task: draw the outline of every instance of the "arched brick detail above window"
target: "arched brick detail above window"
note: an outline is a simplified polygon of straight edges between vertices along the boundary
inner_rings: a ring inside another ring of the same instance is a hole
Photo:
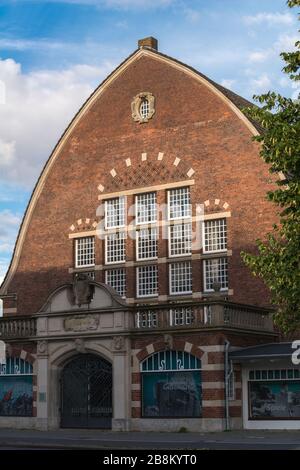
[[[27,351],[16,346],[8,345],[6,347],[6,353],[8,357],[13,357],[22,359],[27,362],[33,365],[36,359],[33,354]]]
[[[219,198],[214,198],[216,199],[209,199],[205,201],[204,202],[204,208],[206,213],[224,211],[228,211],[230,210],[230,206],[228,202],[223,200]]]
[[[72,232],[85,232],[89,230],[95,230],[98,224],[97,220],[93,218],[80,218],[70,226],[69,229]]]
[[[156,155],[144,152],[137,156],[126,157],[122,159],[118,159],[118,163],[108,171],[105,178],[101,177],[101,181],[98,186],[99,193],[111,193],[122,190],[132,189],[132,187],[145,187],[157,184],[157,175],[159,174],[161,184],[187,180],[193,178],[195,172],[191,165],[183,158],[175,155],[167,155],[161,152]]]
[[[195,345],[190,342],[184,340],[168,337],[163,340],[159,340],[155,342],[149,344],[144,348],[137,353],[136,356],[139,361],[140,362],[147,358],[147,357],[155,352],[165,351],[163,350],[169,349],[186,352],[193,355],[199,359],[203,359],[205,353],[200,347]]]

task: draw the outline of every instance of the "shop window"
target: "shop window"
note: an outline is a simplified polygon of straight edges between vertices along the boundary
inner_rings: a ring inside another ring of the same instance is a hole
[[[12,358],[8,358],[5,365],[0,365],[0,416],[9,416],[30,417],[33,413],[33,372],[32,365],[22,359],[10,357]]]
[[[300,419],[300,392],[299,369],[273,369],[269,370],[253,370],[249,371],[249,380],[248,384],[249,390],[249,419],[254,420],[275,420],[286,419],[284,420]]]
[[[165,350],[154,354],[150,356],[141,363],[142,385],[142,409],[143,417],[150,417],[154,418],[169,417],[175,418],[180,417],[200,417],[202,410],[201,375],[201,361],[194,356],[186,352]]]

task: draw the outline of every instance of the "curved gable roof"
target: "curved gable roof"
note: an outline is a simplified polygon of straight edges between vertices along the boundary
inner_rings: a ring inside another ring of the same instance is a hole
[[[140,47],[129,56],[114,70],[106,78],[94,91],[81,107],[61,136],[45,164],[34,188],[22,221],[17,238],[9,267],[0,289],[0,296],[5,297],[10,282],[17,268],[24,240],[36,203],[45,183],[47,176],[61,149],[77,124],[107,87],[128,67],[136,60],[143,55],[149,56],[157,60],[163,61],[169,65],[178,69],[204,84],[215,94],[227,104],[253,135],[258,135],[260,130],[258,125],[250,121],[242,112],[242,107],[253,106],[252,103],[213,81],[195,69],[173,58],[155,50],[144,47]]]

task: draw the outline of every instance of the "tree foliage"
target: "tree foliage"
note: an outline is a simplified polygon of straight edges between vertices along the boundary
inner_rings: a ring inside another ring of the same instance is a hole
[[[265,241],[257,240],[258,254],[242,253],[242,258],[255,276],[260,276],[271,291],[272,301],[277,308],[275,322],[283,332],[288,333],[300,328],[300,93],[296,99],[286,98],[275,92],[270,92],[253,98],[261,105],[245,108],[246,115],[259,123],[262,128],[261,134],[253,138],[261,144],[260,155],[269,166],[270,172],[278,175],[276,189],[267,193],[267,198],[280,207],[280,222],[279,226],[274,225],[273,231],[268,234]],[[284,52],[280,54],[285,63],[283,70],[289,77],[292,82],[300,85],[300,41],[296,41],[294,52]],[[300,0],[290,0],[286,3],[291,8],[300,6]]]

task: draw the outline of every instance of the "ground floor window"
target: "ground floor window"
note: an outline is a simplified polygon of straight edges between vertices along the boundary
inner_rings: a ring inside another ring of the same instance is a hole
[[[167,417],[171,418],[182,417],[201,417],[202,408],[201,377],[201,361],[197,358],[189,353],[178,351],[171,351],[167,350],[153,354],[143,361],[141,365],[142,379],[142,407],[143,417],[150,417],[154,418]]]
[[[300,390],[299,369],[279,369],[275,370],[254,370],[249,372],[249,419],[256,420],[277,420],[284,419],[288,420],[295,419],[300,419]]]
[[[33,415],[33,372],[31,364],[19,358],[8,358],[5,365],[0,365],[0,416],[19,416],[28,417]]]

